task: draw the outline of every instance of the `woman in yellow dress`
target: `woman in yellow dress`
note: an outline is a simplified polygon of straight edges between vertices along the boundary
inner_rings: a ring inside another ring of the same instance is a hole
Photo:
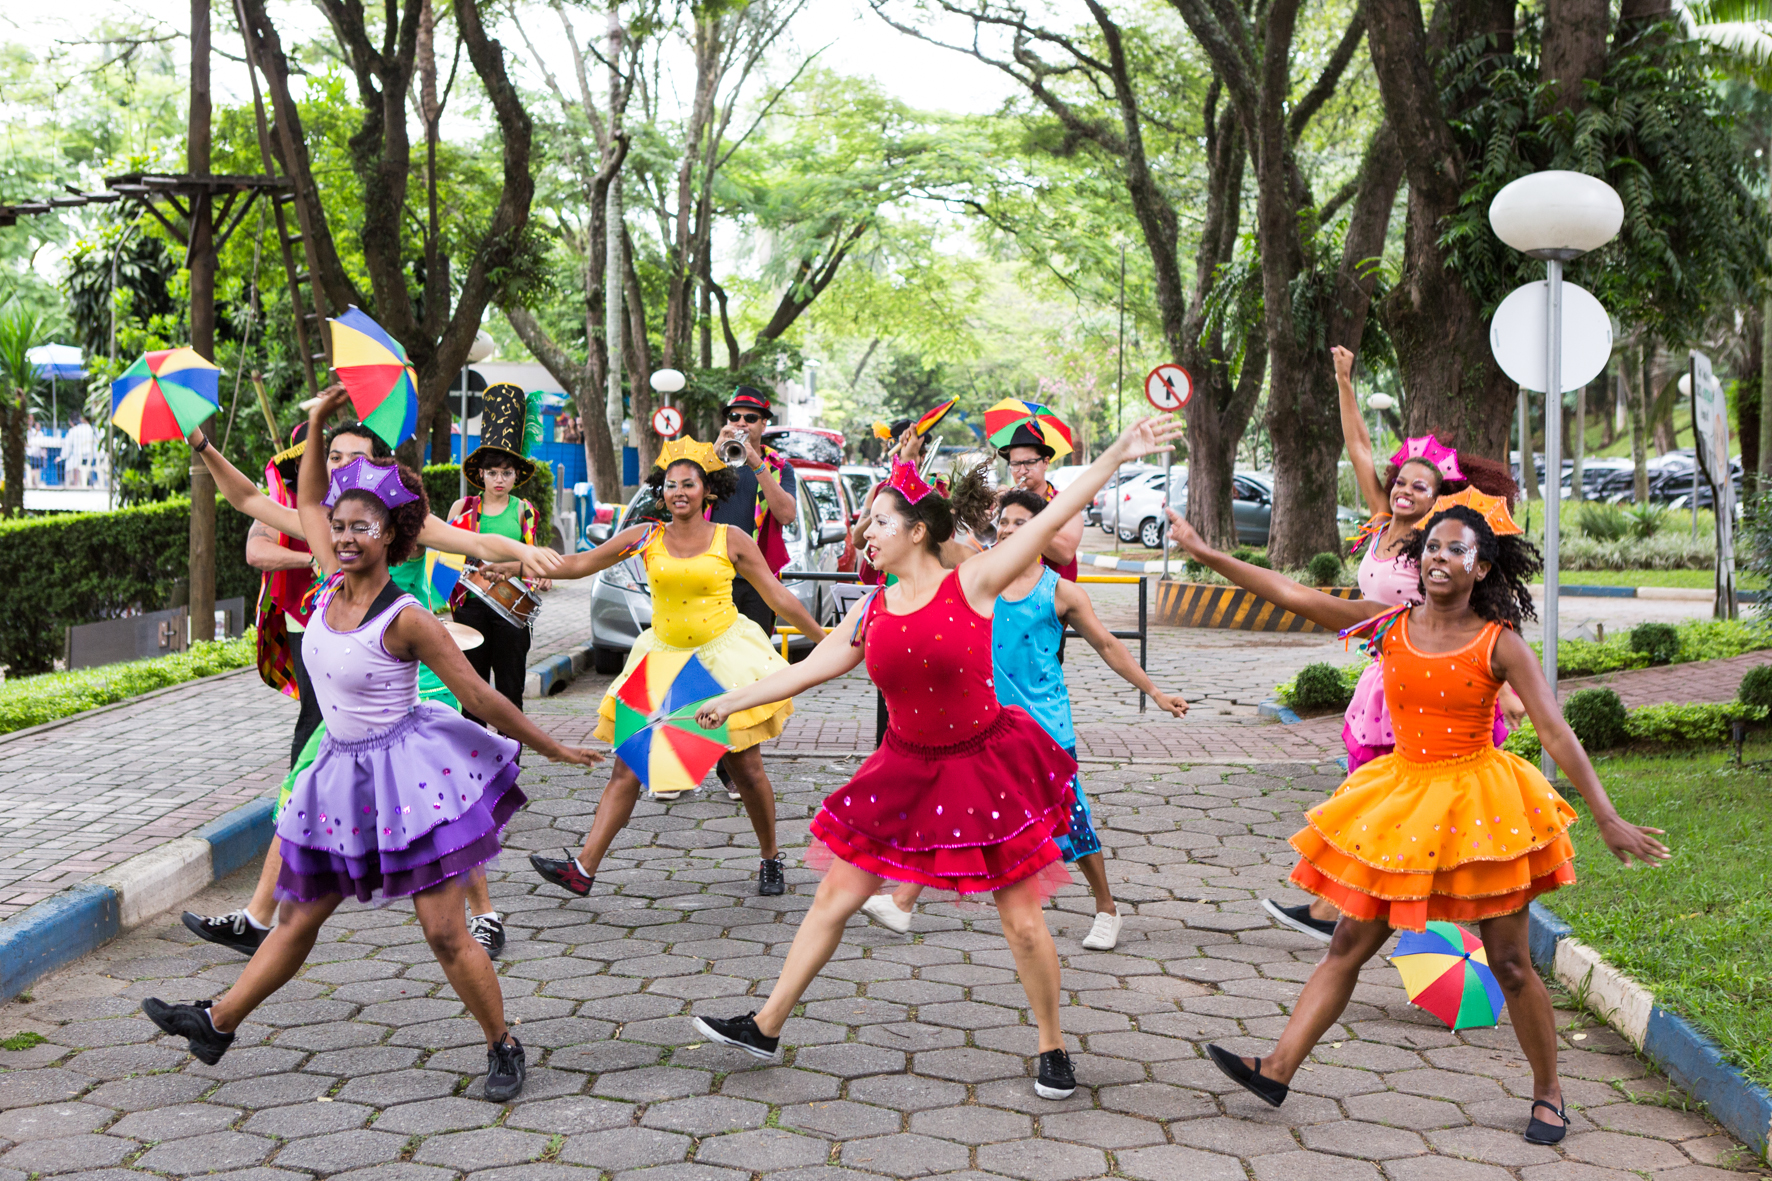
[[[1205,1051],[1222,1072],[1273,1107],[1285,1101],[1291,1079],[1324,1033],[1341,1017],[1364,966],[1398,929],[1421,931],[1430,920],[1476,923],[1534,1081],[1525,1137],[1533,1143],[1556,1144],[1567,1133],[1551,999],[1529,958],[1527,906],[1535,896],[1575,882],[1569,827],[1577,815],[1534,765],[1493,745],[1492,722],[1497,694],[1505,683],[1516,690],[1548,751],[1583,797],[1604,844],[1623,862],[1654,866],[1670,856],[1653,829],[1627,823],[1618,815],[1518,629],[1534,612],[1528,582],[1541,563],[1500,499],[1470,489],[1438,499],[1405,556],[1419,567],[1425,602],[1411,606],[1334,598],[1213,550],[1171,510],[1171,535],[1193,558],[1281,607],[1346,634],[1363,633],[1383,657],[1384,689],[1396,737],[1395,749],[1358,767],[1328,801],[1308,810],[1307,825],[1290,839],[1300,856],[1291,882],[1335,904],[1341,914],[1325,957],[1308,980],[1272,1053],[1247,1059],[1213,1044]]]
[[[734,577],[744,577],[778,613],[816,641],[825,634],[802,604],[771,574],[755,541],[748,535],[708,521],[707,512],[736,489],[736,478],[709,444],[682,438],[665,445],[649,479],[670,519],[665,523],[644,522],[627,527],[594,550],[564,558],[553,576],[557,579],[588,577],[636,554],[645,566],[652,603],[652,626],[641,633],[601,703],[595,739],[614,742],[617,693],[649,652],[693,652],[714,679],[728,691],[754,682],[787,664],[757,624],[739,613],[731,597]],[[779,735],[794,707],[785,699],[736,713],[727,722],[730,752],[722,758],[758,837],[760,852],[758,894],[779,895],[785,891],[784,867],[776,840],[774,792],[762,763],[760,743]],[[642,787],[637,773],[618,757],[580,853],[561,859],[530,855],[531,866],[546,880],[582,897],[589,892],[602,857],[629,819]]]

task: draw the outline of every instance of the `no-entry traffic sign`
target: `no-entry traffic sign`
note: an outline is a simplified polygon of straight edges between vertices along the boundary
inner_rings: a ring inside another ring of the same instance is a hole
[[[1173,364],[1162,364],[1152,370],[1145,380],[1145,397],[1158,410],[1169,412],[1180,410],[1190,400],[1192,389],[1192,378],[1183,367]]]
[[[658,409],[651,418],[652,426],[656,433],[662,437],[669,438],[675,437],[682,429],[683,423],[681,412],[673,407],[666,406]]]

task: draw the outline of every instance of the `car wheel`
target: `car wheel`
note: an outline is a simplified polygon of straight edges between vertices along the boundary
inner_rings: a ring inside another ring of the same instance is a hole
[[[596,646],[592,646],[592,667],[597,674],[612,675],[620,672],[625,662],[625,653],[618,649]]]
[[[1145,520],[1139,525],[1138,538],[1142,545],[1151,549],[1161,549],[1164,545],[1162,524],[1154,516]]]

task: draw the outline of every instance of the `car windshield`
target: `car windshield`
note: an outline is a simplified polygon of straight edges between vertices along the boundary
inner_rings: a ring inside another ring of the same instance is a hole
[[[786,458],[836,466],[843,463],[842,448],[832,440],[813,432],[793,430],[784,430],[779,432],[770,432],[765,437],[765,443]]]

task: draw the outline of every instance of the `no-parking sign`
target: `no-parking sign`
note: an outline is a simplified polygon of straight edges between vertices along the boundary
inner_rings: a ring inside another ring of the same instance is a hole
[[[681,412],[674,407],[666,406],[658,409],[654,414],[651,421],[654,431],[663,438],[673,438],[681,431],[683,424]]]
[[[1158,366],[1150,372],[1145,381],[1145,397],[1158,410],[1168,412],[1178,411],[1186,405],[1192,393],[1192,378],[1184,368],[1172,363]]]

